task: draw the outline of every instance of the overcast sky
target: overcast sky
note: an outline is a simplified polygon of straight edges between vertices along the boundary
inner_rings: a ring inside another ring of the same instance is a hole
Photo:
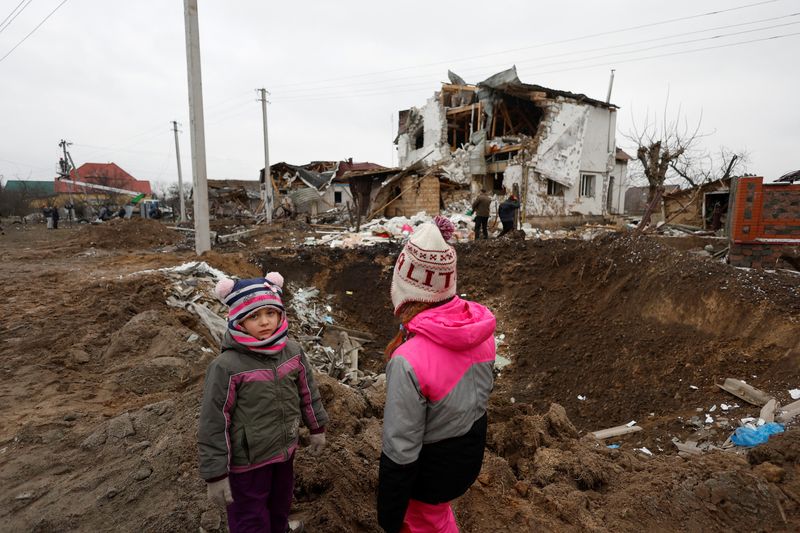
[[[408,0],[403,2],[331,1],[281,2],[242,0],[224,2],[199,0],[199,16],[209,178],[256,179],[264,162],[261,111],[254,88],[269,89],[270,162],[352,159],[390,165],[397,162],[394,144],[398,110],[424,104],[452,69],[472,84],[516,64],[521,81],[606,99],[610,69],[617,69],[611,101],[618,106],[617,145],[631,147],[622,135],[649,113],[664,116],[665,102],[669,118],[679,113],[694,125],[702,117],[703,141],[710,151],[723,147],[750,152],[748,171],[773,179],[800,166],[800,109],[798,105],[800,34],[800,0],[721,0],[660,2],[632,0],[533,2],[528,0],[439,2]],[[182,123],[180,138],[184,180],[191,181],[191,167],[183,3],[179,0],[68,0],[8,55],[63,0],[0,0],[0,19],[19,14],[0,30],[0,79],[0,174],[6,179],[52,179],[58,160],[60,139],[69,139],[74,162],[115,162],[137,178],[160,182],[178,181],[171,121]]]

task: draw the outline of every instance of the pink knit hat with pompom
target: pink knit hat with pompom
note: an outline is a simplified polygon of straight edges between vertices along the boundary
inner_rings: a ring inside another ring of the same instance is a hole
[[[236,280],[224,278],[219,281],[214,289],[218,298],[229,307],[228,318],[230,325],[234,325],[255,311],[262,307],[270,306],[276,308],[283,313],[284,307],[282,300],[282,287],[285,279],[279,272],[270,272],[263,278]]]

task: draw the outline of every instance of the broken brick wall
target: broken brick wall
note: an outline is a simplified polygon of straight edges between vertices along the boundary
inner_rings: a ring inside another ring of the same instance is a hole
[[[755,268],[776,268],[786,267],[797,268],[800,263],[800,185],[795,185],[780,183],[763,183],[762,177],[743,177],[734,180],[731,190],[732,201],[729,214],[728,233],[731,237],[729,256],[730,265]]]
[[[439,214],[440,198],[440,186],[439,179],[431,174],[424,177],[413,175],[404,177],[394,186],[403,192],[399,199],[393,202],[385,209],[384,214],[388,217],[403,216],[410,217],[422,211],[431,216]],[[391,193],[391,197],[396,196]]]

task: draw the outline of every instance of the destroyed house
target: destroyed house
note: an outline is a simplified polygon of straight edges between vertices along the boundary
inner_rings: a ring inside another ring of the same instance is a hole
[[[396,142],[400,165],[404,167],[416,162],[441,166],[451,181],[470,187],[473,193],[482,187],[497,194],[514,192],[521,198],[523,217],[568,217],[605,214],[620,210],[620,200],[624,198],[627,158],[618,156],[615,139],[617,106],[582,95],[524,83],[519,80],[514,67],[475,85],[468,84],[455,74],[449,73],[450,80],[421,107],[400,111]]]
[[[226,179],[220,180],[208,179],[207,184],[210,211],[219,217],[253,216],[258,210],[261,204],[260,185],[259,181],[253,180],[246,180]]]
[[[270,165],[270,173],[272,180],[280,195],[289,198],[296,212],[315,215],[321,212],[345,206],[353,201],[348,182],[342,176],[349,172],[380,170],[385,167],[369,162],[354,162],[351,158],[344,161],[313,161],[305,165],[294,165],[283,162]]]
[[[693,226],[704,229],[720,229],[711,227],[713,222],[712,217],[716,206],[721,214],[720,221],[724,224],[728,213],[731,181],[732,177],[727,177],[700,184],[694,187],[669,191],[664,194],[662,200],[663,220],[673,223]]]

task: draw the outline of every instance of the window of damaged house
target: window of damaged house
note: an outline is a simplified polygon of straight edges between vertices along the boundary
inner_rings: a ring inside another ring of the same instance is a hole
[[[414,136],[414,149],[420,149],[424,147],[424,129],[419,129]]]
[[[557,182],[553,180],[547,179],[547,196],[564,196],[564,186]]]
[[[591,174],[582,174],[580,182],[580,189],[579,189],[581,197],[595,197],[595,180],[596,176]]]
[[[334,204],[336,204],[337,205],[342,203],[342,192],[340,191],[334,191]]]

